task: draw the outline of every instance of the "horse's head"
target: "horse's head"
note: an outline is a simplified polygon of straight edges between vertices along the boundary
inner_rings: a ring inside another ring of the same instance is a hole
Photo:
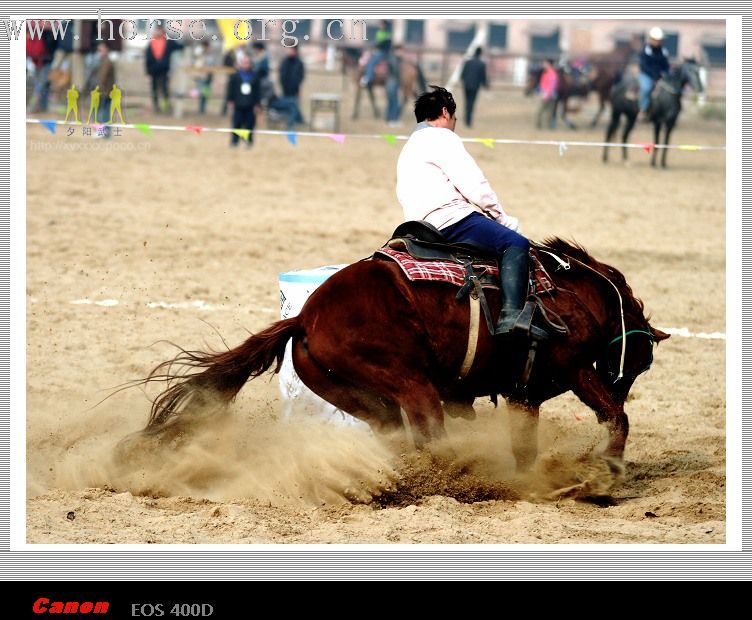
[[[693,57],[688,59],[685,59],[681,66],[681,83],[682,87],[687,84],[689,84],[695,93],[701,93],[704,89],[701,77],[700,76],[700,67]]]
[[[615,333],[609,334],[606,349],[596,364],[597,371],[616,400],[623,403],[637,377],[649,369],[652,363],[654,346],[670,337],[670,335],[650,325],[649,318],[645,316],[643,303],[634,294],[621,273],[608,266],[609,278],[620,292],[623,315],[623,326],[620,319],[610,329]]]

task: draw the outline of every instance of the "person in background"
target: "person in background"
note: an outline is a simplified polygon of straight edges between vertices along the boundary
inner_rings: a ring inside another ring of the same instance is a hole
[[[468,128],[472,127],[472,119],[477,95],[481,87],[488,88],[486,64],[481,58],[482,52],[482,47],[477,47],[474,52],[473,57],[467,60],[464,65],[461,74],[461,79],[463,83],[464,89],[466,107],[464,117],[465,123]]]
[[[99,105],[95,120],[98,124],[103,125],[109,122],[111,114],[112,101],[110,95],[115,84],[115,67],[109,56],[110,49],[107,43],[103,40],[98,43],[96,48],[97,54],[97,63],[93,68],[90,76],[88,82],[90,86],[98,87],[99,91]],[[109,127],[105,127],[103,136],[107,138],[111,137],[111,131]]]
[[[279,70],[279,79],[282,95],[281,99],[285,100],[287,106],[296,110],[292,123],[304,123],[300,108],[300,89],[305,77],[305,68],[303,63],[299,57],[298,46],[286,47],[286,56],[280,65]]]
[[[47,111],[49,106],[49,94],[50,90],[49,75],[58,44],[53,32],[49,21],[45,21],[42,27],[43,29],[41,38],[32,37],[27,28],[26,53],[33,63],[35,70],[34,78],[33,101],[31,108],[32,113]]]
[[[239,57],[237,70],[230,78],[228,86],[228,105],[232,112],[232,129],[244,129],[250,131],[247,143],[250,148],[253,142],[253,133],[256,123],[256,114],[260,111],[261,93],[261,78],[254,68],[253,61],[249,55],[244,54]],[[240,138],[237,134],[231,133],[231,147],[237,147]]]
[[[268,78],[270,73],[270,63],[264,42],[258,41],[254,41],[252,44],[253,60],[254,69],[260,79]]]
[[[167,38],[164,27],[156,26],[146,51],[145,62],[146,73],[151,77],[151,89],[153,106],[155,113],[166,112],[170,110],[169,93],[169,76],[171,68],[171,56],[174,52],[182,49],[183,45],[177,41]]]
[[[655,84],[663,75],[667,74],[670,68],[668,54],[663,45],[664,34],[661,28],[653,27],[648,34],[648,40],[640,53],[639,64],[639,74],[638,78],[640,86],[639,107],[646,120],[649,118],[650,97]]]
[[[542,128],[544,119],[548,119],[548,124],[549,128],[554,128],[556,123],[555,113],[556,109],[556,100],[558,92],[558,86],[559,76],[553,59],[549,58],[544,60],[543,68],[538,85],[541,97],[541,104],[538,112],[536,125],[538,129]]]
[[[392,34],[390,25],[387,20],[380,20],[380,25],[375,36],[375,49],[368,59],[364,70],[364,74],[361,80],[361,86],[366,87],[373,83],[375,76],[375,70],[377,65],[382,61],[388,58],[391,51],[392,43]]]
[[[194,81],[197,92],[198,102],[198,113],[202,115],[205,114],[208,99],[211,93],[211,86],[213,79],[213,73],[211,70],[214,65],[214,58],[211,52],[209,40],[203,40],[195,48],[194,54],[195,56],[193,66],[195,70],[207,69],[207,71],[197,73],[194,78]]]
[[[453,243],[468,243],[493,252],[498,256],[503,296],[502,309],[494,331],[496,336],[505,337],[521,329],[515,326],[527,299],[529,275],[529,240],[519,233],[519,221],[504,211],[497,196],[484,175],[455,132],[456,122],[456,104],[451,93],[444,88],[432,86],[433,91],[424,93],[415,101],[415,116],[418,123],[401,151],[397,165],[397,195],[407,221],[422,220],[438,228],[447,240]],[[540,340],[548,337],[544,329],[531,325],[527,336]]]

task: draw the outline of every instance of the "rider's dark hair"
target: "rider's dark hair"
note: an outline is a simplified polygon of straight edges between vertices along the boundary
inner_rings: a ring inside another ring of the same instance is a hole
[[[454,115],[456,108],[456,104],[451,93],[443,87],[433,85],[429,85],[433,92],[426,92],[419,96],[415,103],[414,109],[417,123],[427,120],[435,120],[441,116],[443,108],[446,108],[450,116]]]

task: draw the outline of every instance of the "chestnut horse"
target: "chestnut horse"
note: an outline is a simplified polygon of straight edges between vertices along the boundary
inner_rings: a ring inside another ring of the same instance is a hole
[[[608,428],[609,440],[604,456],[614,473],[623,471],[622,460],[629,426],[624,404],[634,380],[651,366],[654,344],[670,337],[649,324],[642,306],[619,271],[594,259],[583,248],[554,237],[538,248],[539,257],[557,288],[542,301],[547,311],[556,313],[568,326],[569,336],[552,338],[539,350],[527,386],[516,385],[527,355],[527,340],[498,342],[481,326],[474,361],[464,379],[458,379],[468,348],[469,311],[467,298],[457,301],[455,286],[442,282],[409,282],[396,262],[373,258],[354,263],[331,276],[309,297],[298,316],[278,321],[234,348],[223,352],[182,351],[176,358],[160,364],[143,382],[164,381],[168,386],[153,402],[145,433],[174,433],[197,412],[230,403],[249,379],[281,366],[287,341],[292,340],[292,363],[303,383],[326,401],[368,423],[376,432],[403,429],[400,407],[405,411],[416,447],[444,435],[444,414],[471,416],[474,397],[500,394],[509,398],[513,449],[519,470],[530,468],[537,456],[537,425],[540,404],[571,389]],[[498,314],[501,300],[498,290],[489,289],[487,299],[494,317]]]

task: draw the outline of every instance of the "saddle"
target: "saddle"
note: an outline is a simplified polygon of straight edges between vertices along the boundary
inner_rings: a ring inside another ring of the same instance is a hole
[[[459,301],[469,294],[480,299],[489,332],[494,335],[494,319],[490,314],[483,288],[500,288],[500,269],[496,253],[470,244],[457,244],[449,242],[437,228],[423,221],[409,221],[397,226],[390,239],[376,255],[389,258],[397,262],[409,280],[435,280],[449,282],[461,287],[456,296]],[[531,270],[529,298],[521,316],[530,325],[536,309],[553,332],[567,333],[566,327],[551,321],[539,295],[545,293],[553,294],[556,288],[539,259],[535,249],[531,248]]]
[[[427,260],[445,260],[460,263],[464,263],[467,258],[474,258],[494,261],[498,260],[496,254],[469,244],[456,244],[449,242],[437,228],[431,224],[421,221],[408,221],[401,224],[395,229],[386,245],[393,249],[402,249],[416,259]]]

